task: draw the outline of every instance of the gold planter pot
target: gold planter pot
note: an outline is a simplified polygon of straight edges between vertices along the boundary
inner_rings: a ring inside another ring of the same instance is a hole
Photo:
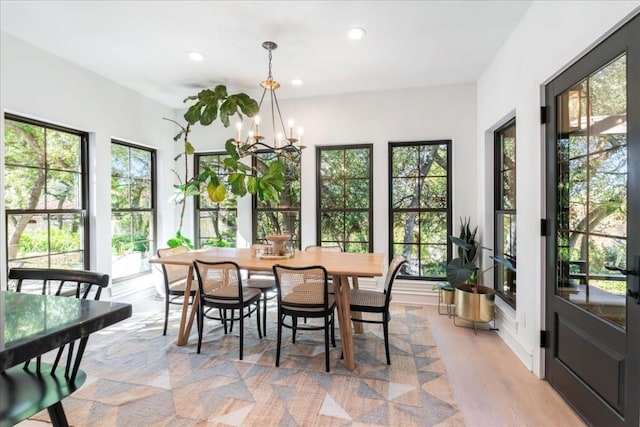
[[[456,288],[454,294],[455,316],[471,322],[477,322],[484,323],[494,321],[495,290],[484,286],[476,286],[477,293],[473,292],[471,286],[463,285],[462,288]]]

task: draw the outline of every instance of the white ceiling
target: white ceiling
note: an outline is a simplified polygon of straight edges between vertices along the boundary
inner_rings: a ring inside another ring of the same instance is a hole
[[[279,47],[273,54],[273,77],[283,85],[278,91],[279,98],[303,97],[376,90],[475,82],[530,5],[531,1],[190,1],[16,1],[0,0],[0,30],[50,52],[171,107],[181,108],[185,97],[197,93],[199,89],[225,83],[231,92],[242,91],[256,98],[262,93],[258,85],[267,76],[267,51],[260,46],[265,39],[277,42]],[[346,33],[353,26],[365,27],[369,35],[359,42],[348,40]],[[204,54],[204,62],[192,62],[186,53],[196,50]],[[290,82],[294,77],[304,80],[303,86],[293,87]]]

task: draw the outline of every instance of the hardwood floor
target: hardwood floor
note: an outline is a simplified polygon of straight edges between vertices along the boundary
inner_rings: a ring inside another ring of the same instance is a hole
[[[428,319],[442,360],[446,368],[454,395],[468,427],[537,426],[586,426],[582,420],[547,382],[539,379],[524,366],[495,332],[479,330],[477,335],[470,329],[455,326],[449,316],[437,314],[437,306],[428,309]]]

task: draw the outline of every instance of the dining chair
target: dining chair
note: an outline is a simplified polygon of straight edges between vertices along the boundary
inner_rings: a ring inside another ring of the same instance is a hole
[[[244,323],[244,319],[256,311],[256,319],[259,338],[262,338],[260,323],[260,302],[261,290],[254,288],[243,287],[240,269],[237,263],[231,261],[209,262],[196,259],[193,264],[198,278],[199,302],[197,314],[198,338],[197,353],[201,352],[204,322],[204,317],[222,321],[227,333],[227,322],[240,321],[240,334],[239,360],[243,360]],[[205,307],[218,310],[219,316],[215,317],[215,310],[205,311]],[[231,317],[226,313],[231,310]],[[238,313],[236,318],[236,309]]]
[[[169,309],[170,304],[181,305],[184,303],[185,289],[190,267],[182,265],[177,265],[161,264],[164,279],[165,299],[165,312],[163,334],[165,336],[167,332]],[[179,246],[170,248],[162,248],[157,250],[157,255],[159,258],[189,252],[189,248],[185,246]],[[197,290],[193,283],[189,295],[190,305],[195,297]]]
[[[262,333],[266,338],[267,324],[266,320],[267,316],[267,302],[275,298],[276,286],[272,272],[261,272],[257,275],[249,271],[245,285],[250,288],[255,288],[260,290],[261,294],[261,299],[263,304],[262,311]],[[271,247],[271,245],[263,244],[253,244],[251,247],[251,252],[253,256],[256,256],[256,252]]]
[[[11,268],[8,275],[8,279],[15,282],[15,292],[38,293],[44,295],[52,295],[99,300],[103,289],[108,287],[110,278],[108,274],[84,270],[57,269],[43,268],[24,268]],[[69,342],[67,351],[65,376],[73,383],[86,345],[87,340],[81,339],[75,355],[74,354],[75,341]],[[64,352],[66,345],[62,345],[59,349],[54,362],[51,367],[52,373],[56,370]],[[40,372],[41,356],[36,357],[36,372]],[[30,361],[26,361],[23,368],[28,369]]]
[[[343,252],[342,246],[336,245],[326,246],[314,245],[309,245],[305,247],[305,251],[315,251],[338,252]],[[335,294],[334,286],[332,278],[329,278],[328,290],[329,294]]]
[[[296,330],[324,330],[325,340],[325,355],[326,371],[330,373],[329,350],[329,333],[330,331],[332,344],[335,348],[335,296],[328,293],[328,277],[326,269],[322,266],[291,267],[275,264],[273,268],[277,289],[278,313],[278,321],[276,367],[279,366],[282,336],[282,327],[292,329],[292,343],[295,344]],[[298,325],[298,317],[309,318],[323,318],[323,325],[308,324]],[[287,324],[287,316],[292,319]]]
[[[407,262],[404,256],[399,255],[393,258],[389,266],[385,280],[383,292],[355,289],[349,289],[350,307],[351,313],[377,313],[382,315],[381,320],[364,319],[352,316],[351,321],[356,322],[382,324],[384,336],[387,364],[390,365],[389,337],[388,326],[391,316],[389,307],[392,296],[391,292],[394,280],[403,265]]]

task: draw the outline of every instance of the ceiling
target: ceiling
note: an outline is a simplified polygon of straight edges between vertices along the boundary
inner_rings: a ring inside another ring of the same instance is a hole
[[[277,92],[279,98],[307,97],[366,91],[454,84],[476,81],[530,5],[531,1],[158,1],[16,1],[0,0],[0,30],[174,108],[181,108],[185,97],[220,83],[226,84],[231,92],[244,91],[256,99],[261,93],[258,83],[267,77],[268,54],[261,46],[265,40],[275,41],[279,46],[273,53],[273,77],[283,85]],[[359,41],[350,40],[346,33],[353,26],[365,27],[368,36]],[[194,62],[187,57],[189,51],[199,51],[205,56],[202,62]],[[303,86],[293,86],[290,82],[295,78],[303,79]]]

